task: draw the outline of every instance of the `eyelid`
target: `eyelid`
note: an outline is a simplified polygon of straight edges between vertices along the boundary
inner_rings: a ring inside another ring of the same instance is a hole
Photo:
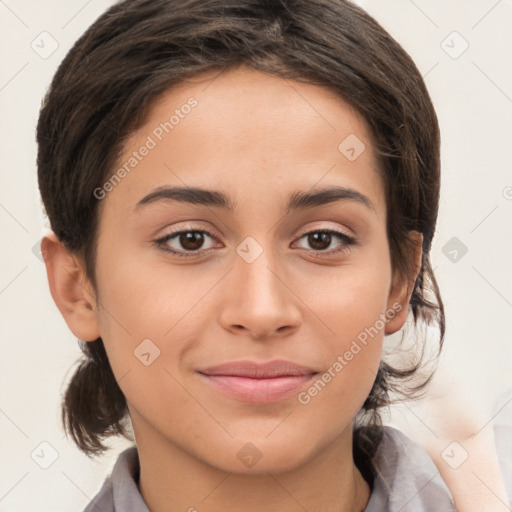
[[[339,235],[355,243],[356,239],[354,236],[347,233],[343,230],[339,229],[327,228],[315,228],[308,230],[301,234],[297,239],[298,241],[305,236],[310,234],[317,233],[328,233],[332,234]]]
[[[294,232],[294,237],[299,238],[304,235],[312,232],[323,231],[327,231],[338,232],[350,239],[357,240],[356,234],[352,230],[345,226],[342,226],[338,223],[328,222],[326,225],[326,221],[320,222],[317,221],[309,225],[308,226],[307,230],[300,229]],[[299,237],[299,232],[301,234]]]
[[[215,238],[219,238],[219,236],[215,233],[213,229],[207,228],[189,223],[190,224],[181,225],[177,228],[171,229],[163,235],[158,238],[162,238],[181,233],[182,232],[194,231],[199,232],[203,232]]]

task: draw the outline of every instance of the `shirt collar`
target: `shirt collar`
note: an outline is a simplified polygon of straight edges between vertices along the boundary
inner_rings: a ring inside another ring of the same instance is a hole
[[[437,468],[424,449],[418,444],[412,441],[399,431],[390,427],[385,427],[374,461],[377,474],[374,480],[372,494],[364,512],[385,512],[406,511],[425,512],[431,511],[442,512],[455,511],[453,499]],[[150,512],[142,497],[139,488],[140,468],[137,447],[133,446],[120,453],[112,471],[111,478],[114,512]]]

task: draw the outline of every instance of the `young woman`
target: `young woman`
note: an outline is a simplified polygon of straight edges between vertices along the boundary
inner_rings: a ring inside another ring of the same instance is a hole
[[[52,296],[85,354],[71,380],[63,401],[63,425],[87,455],[100,455],[106,448],[102,441],[112,434],[132,435],[137,444],[121,453],[110,477],[85,510],[154,512],[195,511],[454,511],[453,497],[426,451],[395,429],[381,427],[379,412],[395,389],[412,396],[404,383],[420,367],[394,368],[382,356],[385,336],[400,331],[407,319],[439,326],[439,350],[444,336],[444,310],[429,258],[437,215],[440,183],[439,132],[436,115],[419,71],[401,46],[363,10],[344,0],[125,0],[114,5],[87,30],[61,63],[43,103],[37,130],[39,187],[52,230],[42,244]]]

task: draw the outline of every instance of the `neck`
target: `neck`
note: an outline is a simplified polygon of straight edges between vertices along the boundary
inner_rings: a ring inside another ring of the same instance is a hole
[[[144,500],[151,512],[180,512],[184,511],[215,512],[233,512],[241,510],[245,512],[259,512],[263,510],[277,510],[287,512],[308,510],[318,512],[355,512],[363,511],[369,499],[370,489],[354,463],[352,455],[352,425],[348,426],[342,434],[308,461],[297,467],[281,473],[245,474],[231,473],[212,466],[186,452],[162,437],[146,424],[141,428],[135,429],[140,463],[139,489]]]

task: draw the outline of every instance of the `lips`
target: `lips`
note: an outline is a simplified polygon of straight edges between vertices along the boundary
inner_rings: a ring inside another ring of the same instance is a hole
[[[203,379],[216,390],[235,399],[248,402],[266,403],[285,399],[295,394],[318,373],[314,369],[284,360],[276,360],[262,364],[249,361],[235,361],[203,369],[198,372]]]

